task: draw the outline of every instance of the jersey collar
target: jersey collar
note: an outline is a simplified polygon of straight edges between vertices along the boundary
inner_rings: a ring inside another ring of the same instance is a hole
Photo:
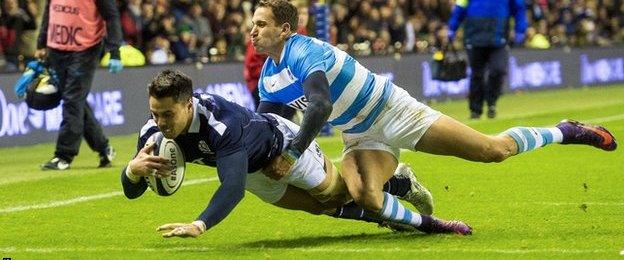
[[[192,97],[193,107],[193,118],[191,124],[189,128],[188,133],[199,133],[200,127],[200,122],[198,112],[199,99]]]
[[[279,64],[282,64],[282,62],[284,59],[284,58],[286,51],[286,46],[287,46],[289,41],[296,35],[297,35],[297,33],[293,33],[287,38],[283,48],[281,52],[280,57]],[[273,65],[276,67],[280,66],[279,65],[275,63],[274,59],[273,61]]]

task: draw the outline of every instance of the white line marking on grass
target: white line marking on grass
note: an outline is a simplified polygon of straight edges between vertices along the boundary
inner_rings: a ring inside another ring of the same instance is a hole
[[[594,124],[601,123],[610,122],[615,121],[624,120],[624,114],[618,114],[620,115],[616,115],[605,117],[590,119],[588,119],[587,122],[594,123]]]
[[[624,206],[624,202],[530,202],[530,204],[548,205],[551,206],[570,206],[570,205],[574,206],[578,206],[582,204],[588,205],[607,206]]]
[[[139,248],[117,247],[95,248],[91,247],[87,248],[22,248],[8,247],[6,248],[0,248],[0,252],[7,253],[27,252],[34,253],[49,253],[72,252],[110,252],[114,251],[119,252],[217,252],[221,251],[234,252],[247,252],[264,251],[268,250],[273,251],[317,252],[330,253],[428,253],[444,253],[448,252],[467,253],[487,253],[510,254],[519,255],[541,253],[568,254],[583,254],[610,253],[617,254],[618,250],[608,249],[573,249],[557,248],[535,249],[501,249],[489,248],[473,249],[451,248],[365,248],[358,249],[342,248],[239,248],[197,247],[156,248]]]
[[[84,202],[109,198],[123,195],[123,191],[116,191],[114,192],[104,193],[87,196],[83,196],[71,199],[65,200],[51,201],[46,203],[27,205],[6,208],[0,209],[0,214],[5,213],[11,213],[30,210],[52,208],[64,206]],[[212,178],[195,179],[184,182],[182,186],[187,186],[200,184],[212,181],[218,180],[218,178],[214,177]]]

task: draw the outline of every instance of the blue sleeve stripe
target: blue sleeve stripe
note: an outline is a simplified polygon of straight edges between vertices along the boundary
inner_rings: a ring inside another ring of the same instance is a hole
[[[348,109],[339,116],[330,122],[331,124],[336,126],[345,124],[352,120],[356,116],[357,116],[362,109],[367,104],[371,97],[374,90],[374,86],[373,81],[374,77],[372,73],[368,73],[367,78],[363,86],[352,104],[348,108]]]
[[[330,88],[331,102],[334,103],[341,95],[346,88],[347,85],[352,79],[355,74],[355,62],[345,62],[345,63],[342,67],[339,74],[337,76],[330,84]]]
[[[387,81],[384,86],[383,92],[381,97],[373,109],[370,113],[365,119],[365,120],[360,123],[356,125],[352,128],[343,132],[348,133],[360,133],[365,131],[369,129],[379,115],[383,110],[392,92],[393,87],[391,82]]]
[[[329,55],[324,55],[324,61],[326,70],[324,71],[330,71],[336,63],[336,59],[337,60],[335,53],[334,55],[333,52],[330,51]]]

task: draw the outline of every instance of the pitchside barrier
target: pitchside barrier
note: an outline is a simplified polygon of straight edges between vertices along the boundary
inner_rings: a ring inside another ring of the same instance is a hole
[[[504,88],[505,92],[521,91],[554,88],[604,85],[624,83],[624,47],[616,48],[591,48],[543,50],[512,50],[508,63],[508,76]],[[108,135],[135,134],[144,123],[148,115],[146,85],[165,66],[150,66],[138,68],[127,68],[117,74],[110,74],[103,68],[96,72],[92,89],[88,97],[89,104]],[[54,142],[62,117],[61,107],[43,112],[29,109],[23,100],[18,100],[13,91],[13,86],[19,74],[0,74],[0,147],[6,147],[36,144],[46,142]],[[469,80],[465,79],[455,82],[441,82],[432,80],[429,64],[430,55],[402,55],[404,56],[360,57],[359,61],[374,72],[387,76],[420,100],[440,100],[465,97],[468,90]],[[181,70],[192,78],[197,92],[218,94],[249,108],[253,108],[253,102],[242,76],[243,67],[242,63],[222,63],[197,67],[193,65],[173,65],[169,67]]]

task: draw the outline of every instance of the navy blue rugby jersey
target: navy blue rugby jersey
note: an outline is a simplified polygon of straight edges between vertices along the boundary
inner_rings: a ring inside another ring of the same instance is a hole
[[[218,95],[204,94],[193,94],[193,101],[194,114],[191,125],[187,133],[180,135],[174,139],[183,151],[186,162],[216,167],[216,161],[218,157],[222,157],[232,154],[245,148],[248,156],[248,173],[256,172],[261,169],[272,159],[279,154],[282,148],[283,134],[275,128],[276,120],[269,116],[255,113],[237,104],[226,100]],[[154,120],[150,118],[142,128],[137,145],[137,151],[143,147],[150,136],[159,130]]]

